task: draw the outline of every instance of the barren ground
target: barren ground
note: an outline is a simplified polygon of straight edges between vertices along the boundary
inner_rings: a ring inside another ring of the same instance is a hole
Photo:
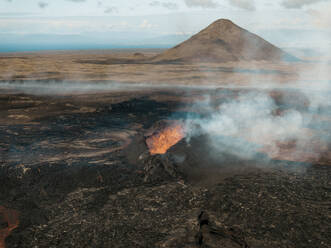
[[[190,146],[183,140],[173,147],[165,155],[149,156],[144,160],[138,159],[142,154],[146,154],[145,135],[158,127],[158,123],[167,120],[180,120],[192,112],[191,105],[206,94],[214,96],[214,101],[223,101],[232,96],[239,89],[226,89],[221,87],[235,82],[240,85],[273,81],[288,84],[305,76],[304,80],[322,80],[310,73],[309,68],[313,64],[305,63],[298,64],[238,63],[191,65],[139,64],[132,63],[118,64],[119,59],[130,59],[135,51],[99,52],[73,52],[4,54],[0,55],[0,81],[12,83],[31,82],[49,83],[53,81],[84,82],[155,83],[159,84],[186,85],[217,84],[218,89],[184,88],[146,88],[100,92],[75,92],[39,94],[28,93],[16,88],[1,89],[0,100],[0,240],[0,247],[130,247],[331,247],[331,163],[330,144],[315,140],[314,146],[316,150],[306,148],[293,156],[290,146],[284,146],[279,154],[271,154],[266,147],[260,151],[271,158],[266,167],[261,161],[242,161],[231,158],[213,162],[209,159],[204,137],[192,139]],[[330,114],[316,117],[317,122],[330,123]],[[172,162],[172,158],[184,155],[187,159],[181,163]],[[154,56],[158,51],[140,51],[147,56]],[[297,100],[289,104],[289,108],[297,108]],[[322,149],[323,153],[316,159],[313,155]],[[315,130],[308,129],[307,134],[314,136]]]
[[[286,83],[291,82],[292,84],[297,80],[326,80],[325,76],[322,73],[317,75],[313,69],[319,65],[318,61],[313,62],[291,63],[274,63],[263,61],[247,62],[210,63],[198,64],[159,64],[141,63],[142,59],[137,59],[136,53],[144,54],[145,58],[150,58],[158,54],[162,50],[148,50],[136,51],[126,50],[124,51],[118,50],[112,51],[50,52],[28,53],[13,53],[0,55],[0,81],[23,81],[44,80],[89,82],[102,81],[111,82],[173,84],[192,85],[213,84],[218,85],[231,84],[229,85],[237,84],[246,85],[250,83],[263,84],[274,82]],[[330,70],[330,63],[324,70]]]

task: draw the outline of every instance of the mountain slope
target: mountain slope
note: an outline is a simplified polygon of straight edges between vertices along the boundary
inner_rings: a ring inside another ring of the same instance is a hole
[[[282,60],[293,61],[299,60],[256,35],[238,26],[229,20],[221,19],[216,21],[200,32],[189,39],[157,56],[152,60],[155,62],[223,62],[245,60],[257,60],[278,61]]]

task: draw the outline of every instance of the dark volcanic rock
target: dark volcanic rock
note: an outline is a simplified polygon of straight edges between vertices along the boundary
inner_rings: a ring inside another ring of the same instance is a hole
[[[145,167],[144,165],[145,176],[144,181],[147,182],[159,181],[168,180],[172,178],[175,178],[179,176],[178,170],[174,160],[169,156],[165,154],[159,155],[160,154],[156,155],[151,155],[144,159],[144,161]]]
[[[243,232],[238,229],[230,228],[226,228],[218,225],[210,220],[209,216],[204,210],[198,215],[199,231],[196,236],[196,240],[197,244],[201,247],[206,247],[214,248],[212,247],[237,248],[249,248],[243,236]]]
[[[143,135],[157,122],[173,117],[172,105],[140,98],[130,101],[100,103],[100,99],[87,103],[72,96],[60,98],[30,96],[39,101],[40,106],[33,106],[29,121],[2,118],[0,133],[0,205],[19,211],[20,224],[6,239],[6,248],[59,247],[111,247],[174,248],[215,247],[302,248],[331,248],[330,204],[331,200],[331,167],[269,160],[267,164],[256,164],[264,160],[243,161],[228,154],[213,157],[208,146],[208,138],[203,136],[192,139],[189,144],[184,140],[176,144],[164,155],[149,156]],[[8,111],[16,108],[17,114],[24,114],[29,109],[14,104],[21,96],[11,95],[11,104],[6,97],[2,102],[0,115],[7,116]],[[84,106],[100,110],[95,112],[76,111]],[[7,224],[1,219],[0,228]]]
[[[8,227],[8,223],[4,217],[2,213],[0,213],[0,229],[3,229]]]

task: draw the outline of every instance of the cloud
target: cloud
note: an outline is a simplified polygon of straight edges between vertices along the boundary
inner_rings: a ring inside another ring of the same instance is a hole
[[[49,4],[45,2],[40,2],[39,1],[38,6],[43,9],[47,7]]]
[[[157,26],[152,24],[147,20],[146,19],[144,20],[143,21],[140,25],[140,28],[145,29],[149,29]]]
[[[66,0],[68,1],[80,3],[78,2],[85,2],[87,0]]]
[[[324,7],[323,9],[319,11],[310,9],[311,10],[307,10],[307,14],[311,16],[314,27],[329,30],[329,28],[331,24],[331,17],[329,13],[330,13],[331,9],[331,4],[328,4],[330,5]],[[327,38],[325,38],[325,42],[327,42],[330,40]]]
[[[176,3],[170,2],[162,2],[162,3],[159,1],[154,1],[149,4],[149,5],[153,7],[157,6],[161,6],[163,7],[171,10],[178,9],[178,5]]]
[[[209,8],[213,8],[218,7],[218,3],[217,3],[213,0],[184,0],[186,5],[189,7],[196,7]]]
[[[309,5],[314,4],[319,2],[328,1],[330,0],[283,0],[283,2],[281,3],[285,8],[292,9],[299,9],[306,5]]]
[[[111,14],[109,13],[114,13],[118,12],[118,9],[115,7],[109,7],[105,9],[104,13]]]
[[[256,8],[255,9],[255,4],[253,0],[229,0],[229,3],[233,6],[246,10],[250,11],[254,11]]]
[[[178,5],[176,3],[166,2],[167,3],[163,3],[162,6],[169,9],[178,9]]]

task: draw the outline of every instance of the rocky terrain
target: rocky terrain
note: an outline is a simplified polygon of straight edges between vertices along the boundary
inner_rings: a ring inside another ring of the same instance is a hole
[[[331,81],[326,71],[330,71],[330,64],[323,64],[318,61],[298,60],[270,43],[227,20],[218,20],[187,41],[169,50],[66,51],[0,54],[0,248],[45,247],[217,247],[233,248],[308,247],[331,248],[331,131],[330,92],[324,86]]]
[[[38,81],[47,82],[51,81],[62,82],[77,82],[81,83],[90,82],[112,82],[142,84],[191,85],[208,85],[212,84],[217,85],[234,84],[246,85],[252,82],[260,84],[265,84],[265,82],[278,82],[285,83],[294,82],[299,79],[299,75],[303,72],[306,74],[305,78],[312,79],[317,75],[312,75],[311,70],[312,64],[304,63],[298,63],[288,64],[263,61],[247,62],[247,61],[220,63],[188,64],[157,64],[131,63],[136,51],[127,51],[79,51],[63,52],[59,51],[47,53],[37,53],[0,54],[0,81],[5,83],[8,82],[34,82]],[[161,51],[145,50],[140,52],[151,58],[159,54]]]
[[[163,155],[150,155],[145,139],[150,134],[166,125],[163,121],[172,122],[183,118],[193,109],[183,108],[183,103],[191,103],[208,91],[192,90],[139,90],[141,91],[89,94],[36,96],[9,91],[1,95],[0,152],[1,157],[0,174],[2,185],[0,191],[1,237],[6,237],[6,247],[221,247],[331,247],[330,209],[331,197],[330,164],[292,162],[287,160],[273,160],[265,164],[264,160],[241,160],[232,156],[226,156],[219,160],[209,156],[206,137],[195,137],[189,144],[183,139]],[[9,224],[6,216],[13,210],[19,219]],[[233,97],[229,90],[219,89],[217,96],[224,92]],[[13,227],[8,237],[8,226]]]

